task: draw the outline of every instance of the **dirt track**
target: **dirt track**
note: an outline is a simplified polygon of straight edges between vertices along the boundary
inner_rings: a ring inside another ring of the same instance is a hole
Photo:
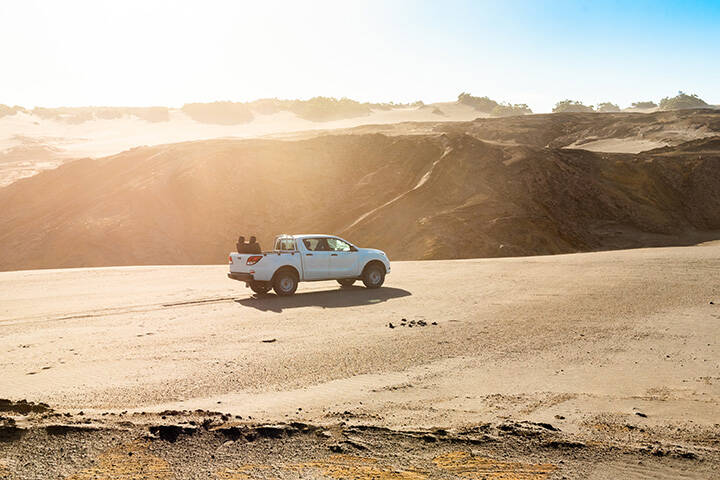
[[[384,289],[373,291],[358,287],[345,290],[327,282],[303,284],[294,298],[254,298],[241,284],[224,278],[225,267],[143,267],[9,272],[0,274],[0,342],[3,397],[46,402],[59,411],[101,419],[104,413],[215,410],[255,423],[299,421],[314,425],[373,425],[398,430],[462,429],[480,425],[518,424],[549,425],[576,441],[615,442],[641,450],[648,444],[705,459],[703,464],[683,464],[699,478],[718,465],[720,402],[720,282],[720,244],[694,247],[635,250],[545,257],[396,263]]]

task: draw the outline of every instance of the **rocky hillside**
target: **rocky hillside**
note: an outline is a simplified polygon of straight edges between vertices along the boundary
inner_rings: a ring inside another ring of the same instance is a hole
[[[687,244],[720,236],[720,151],[715,137],[638,154],[613,154],[553,147],[553,137],[568,132],[561,127],[517,128],[518,135],[503,136],[486,127],[487,142],[478,138],[483,120],[444,126],[444,132],[403,135],[364,134],[328,135],[296,141],[266,140],[215,140],[136,148],[111,157],[76,161],[0,188],[0,270],[58,267],[151,264],[199,264],[224,262],[239,233],[256,234],[266,247],[275,234],[294,232],[333,232],[361,245],[385,249],[393,259],[432,259],[543,254],[647,246]],[[543,116],[524,117],[539,127]],[[494,122],[514,122],[518,119],[498,119]]]

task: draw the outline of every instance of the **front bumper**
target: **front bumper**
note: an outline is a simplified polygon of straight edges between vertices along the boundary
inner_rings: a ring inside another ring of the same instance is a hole
[[[253,274],[245,273],[231,272],[227,274],[229,278],[235,280],[247,282],[250,282],[254,280]]]

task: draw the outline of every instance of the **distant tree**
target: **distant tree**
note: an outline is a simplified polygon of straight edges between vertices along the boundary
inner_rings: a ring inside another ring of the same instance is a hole
[[[502,103],[494,107],[490,114],[497,116],[503,117],[512,116],[517,116],[521,115],[532,114],[532,111],[527,104],[514,104]]]
[[[394,109],[397,106],[392,103],[393,102],[389,103],[385,102],[381,103],[373,103],[368,102],[360,104],[370,109],[379,110],[383,110],[385,111]]]
[[[111,107],[101,107],[96,109],[93,113],[95,118],[99,119],[108,120],[122,118],[125,113],[122,108],[118,107],[117,108]]]
[[[475,97],[468,93],[464,92],[458,95],[458,103],[464,104],[469,106],[473,108],[478,111],[485,113],[491,113],[493,109],[499,105],[498,102],[491,99],[486,96],[482,97]]]
[[[633,102],[632,104],[632,108],[642,109],[646,109],[655,108],[659,105],[651,101],[642,101],[640,102]]]
[[[48,119],[65,122],[71,124],[79,124],[96,119],[95,112],[102,109],[102,107],[63,107],[53,108],[35,107],[31,112],[32,114],[44,119]]]
[[[553,113],[573,112],[594,112],[593,107],[591,106],[587,106],[578,101],[577,101],[567,99],[556,103],[553,109]]]
[[[379,103],[359,102],[346,98],[337,99],[330,97],[315,97],[308,100],[286,100],[274,98],[262,99],[244,104],[254,112],[260,114],[271,114],[283,111],[293,112],[299,117],[310,121],[321,122],[369,115],[374,110],[391,110],[397,108],[408,108],[415,107],[419,108],[424,105],[422,101],[418,101],[411,103],[399,103],[389,102]]]
[[[5,116],[9,116],[14,115],[19,112],[26,112],[25,108],[18,106],[17,105],[12,107],[2,104],[0,104],[0,118]]]
[[[679,91],[677,96],[673,97],[666,97],[661,100],[659,106],[661,110],[676,110],[683,109],[702,108],[709,105],[695,94],[689,95],[681,91]]]
[[[604,113],[615,112],[619,112],[621,111],[618,105],[608,102],[602,102],[604,103],[599,103],[596,107],[596,111],[599,112]]]
[[[340,99],[329,97],[315,97],[305,101],[297,100],[291,102],[290,110],[300,117],[307,120],[321,122],[363,116],[371,113],[371,105],[366,103],[361,103],[344,97]]]

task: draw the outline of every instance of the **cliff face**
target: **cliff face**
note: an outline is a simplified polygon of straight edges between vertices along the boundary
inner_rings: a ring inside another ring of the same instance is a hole
[[[255,234],[266,248],[278,233],[336,233],[358,244],[386,250],[392,259],[431,259],[546,254],[646,246],[689,244],[720,236],[720,154],[717,139],[706,139],[638,154],[612,154],[573,149],[547,148],[532,143],[478,140],[475,121],[459,132],[389,136],[378,134],[322,136],[302,141],[256,140],[215,140],[136,148],[111,157],[75,161],[0,189],[0,270],[64,267],[153,264],[204,264],[224,262],[238,234]]]

